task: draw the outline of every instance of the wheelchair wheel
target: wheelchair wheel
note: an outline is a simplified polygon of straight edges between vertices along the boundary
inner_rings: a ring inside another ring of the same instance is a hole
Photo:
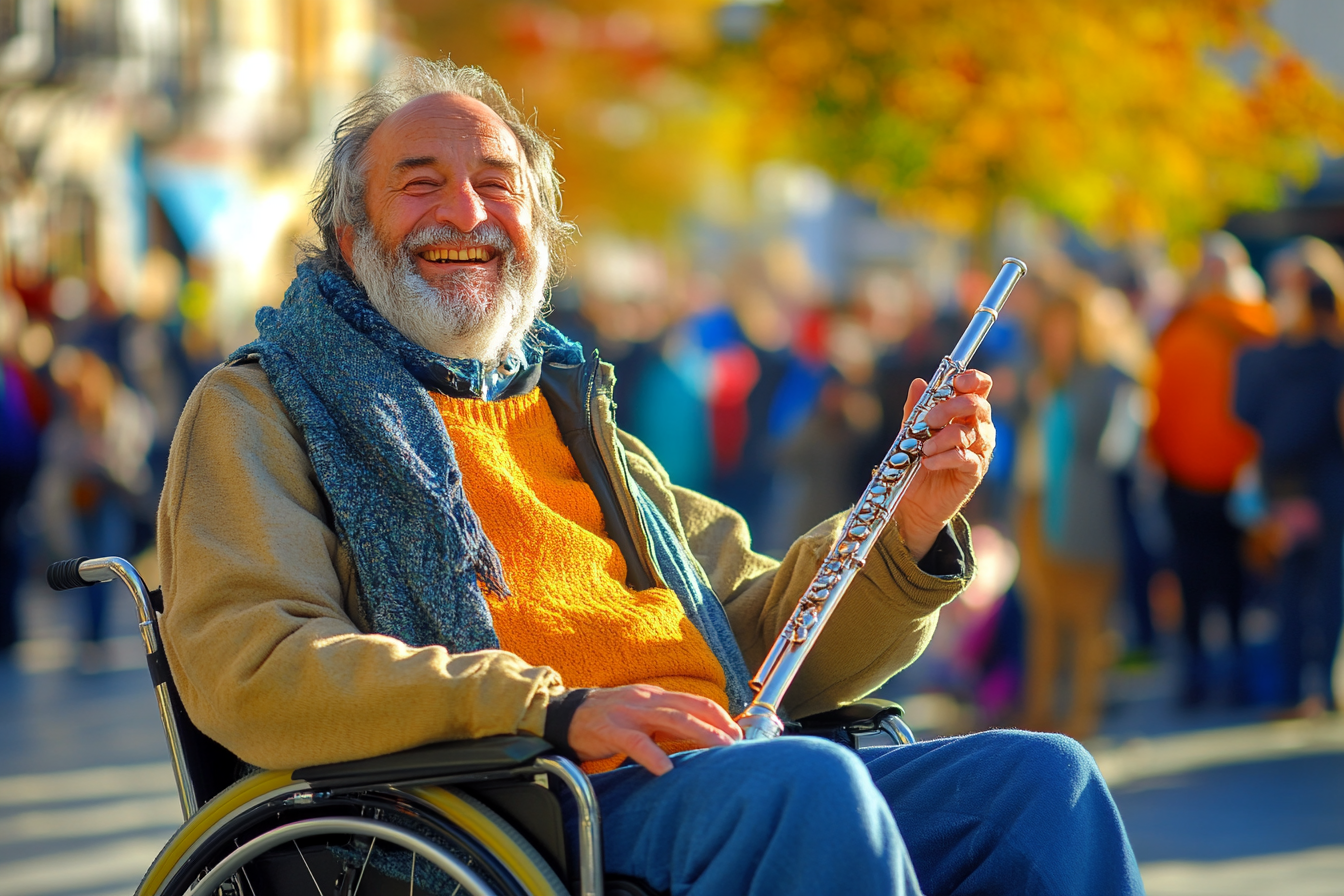
[[[567,891],[553,871],[525,839],[488,808],[463,793],[447,788],[421,787],[402,790],[386,789],[339,795],[302,794],[259,801],[228,811],[220,822],[199,831],[189,822],[169,843],[146,876],[136,896],[286,896],[308,893],[324,896],[396,896],[417,892],[433,896],[561,896]]]

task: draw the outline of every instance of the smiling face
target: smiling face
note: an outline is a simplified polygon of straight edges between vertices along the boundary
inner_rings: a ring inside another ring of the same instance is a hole
[[[443,93],[419,97],[388,117],[374,130],[364,153],[366,226],[341,226],[337,231],[342,254],[376,307],[408,337],[441,354],[498,362],[507,354],[540,308],[547,257],[545,246],[535,239],[531,198],[522,149],[510,128],[492,109],[469,97]]]

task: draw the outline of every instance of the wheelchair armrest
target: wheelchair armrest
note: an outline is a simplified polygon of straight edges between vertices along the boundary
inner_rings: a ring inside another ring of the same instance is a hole
[[[523,765],[554,748],[542,738],[524,735],[503,735],[472,740],[432,743],[395,753],[359,760],[306,767],[294,771],[293,778],[324,787],[353,787],[430,779],[434,777],[495,771]]]
[[[883,699],[869,698],[828,711],[796,720],[798,726],[805,729],[814,729],[837,728],[864,723],[875,723],[880,716],[892,714],[903,717],[904,711],[900,704]]]

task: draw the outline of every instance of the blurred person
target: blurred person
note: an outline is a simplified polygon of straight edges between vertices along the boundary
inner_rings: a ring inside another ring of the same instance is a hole
[[[66,530],[75,554],[85,556],[129,556],[135,546],[134,513],[136,498],[147,490],[152,478],[146,461],[154,430],[153,410],[144,399],[124,384],[113,368],[91,350],[65,345],[57,349],[50,364],[52,377],[66,399],[63,412],[53,424],[46,461],[64,500],[52,511],[61,517],[55,524]],[[81,662],[86,671],[97,671],[104,661],[108,604],[119,586],[108,583],[81,590],[83,613],[78,636],[82,643]]]
[[[131,313],[119,321],[115,369],[124,381],[153,413],[154,424],[145,458],[150,477],[139,481],[128,495],[135,533],[131,550],[136,555],[152,544],[158,498],[163,486],[172,434],[194,381],[190,381],[189,362],[177,333],[176,304],[182,285],[182,267],[175,257],[161,247],[154,247],[146,254],[139,297]]]
[[[1239,469],[1254,457],[1258,443],[1254,431],[1232,414],[1232,380],[1235,360],[1246,346],[1273,336],[1276,322],[1242,245],[1228,233],[1217,233],[1205,238],[1200,269],[1190,288],[1188,298],[1156,340],[1155,413],[1149,435],[1149,445],[1167,479],[1163,501],[1172,525],[1174,560],[1183,600],[1182,626],[1185,652],[1179,702],[1190,708],[1206,701],[1210,687],[1210,669],[1203,642],[1203,622],[1207,609],[1220,608],[1228,618],[1233,662],[1232,699],[1241,703],[1249,699],[1249,683],[1241,629],[1245,582],[1241,553],[1242,532],[1228,515],[1229,494]]]
[[[852,504],[859,493],[853,486],[852,473],[856,458],[857,433],[846,412],[846,403],[855,390],[837,374],[823,385],[809,414],[776,450],[777,477],[780,487],[775,504],[777,542],[785,547],[801,533],[808,530],[812,521],[832,515]],[[868,470],[879,457],[868,462]]]
[[[1235,412],[1260,435],[1259,476],[1268,506],[1267,530],[1274,564],[1269,583],[1279,615],[1279,649],[1283,673],[1283,703],[1295,713],[1309,714],[1338,708],[1331,675],[1344,613],[1344,403],[1344,358],[1337,293],[1318,270],[1324,271],[1336,282],[1344,282],[1344,265],[1333,248],[1318,240],[1305,240],[1280,252],[1272,261],[1273,305],[1282,326],[1282,335],[1272,346],[1248,349],[1238,361],[1235,394]]]
[[[728,281],[729,297],[734,317],[758,372],[744,402],[745,434],[736,463],[716,473],[715,488],[719,497],[743,515],[758,542],[758,549],[771,555],[774,546],[765,539],[772,529],[772,511],[778,483],[778,445],[770,427],[771,409],[792,362],[790,347],[792,327],[780,298],[764,288],[760,273],[753,265],[742,265]]]
[[[106,460],[93,465],[119,471],[109,481],[117,483],[112,489],[94,488],[90,479],[77,492],[84,541],[95,544],[106,540],[90,534],[104,525],[96,522],[107,511],[100,496],[94,502],[99,509],[83,504],[94,495],[114,494],[116,521],[108,525],[119,532],[128,524],[132,535],[128,541],[118,541],[118,556],[138,556],[153,540],[155,514],[173,426],[185,400],[185,356],[176,338],[167,329],[165,320],[179,291],[181,266],[165,250],[156,247],[145,254],[139,291],[129,312],[117,304],[90,271],[81,276],[59,276],[52,293],[59,307],[55,330],[56,342],[96,357],[113,381],[105,391],[113,405],[93,413],[86,405],[102,387],[76,390],[79,395],[61,386],[76,402],[75,418],[81,422],[80,444],[101,446],[92,450]],[[104,371],[90,362],[78,367],[90,383],[103,381]],[[147,433],[134,431],[145,424],[147,407],[153,410],[155,422]]]
[[[1005,731],[854,753],[817,738],[782,738],[729,747],[740,733],[728,712],[747,701],[747,658],[759,662],[828,551],[842,521],[836,516],[797,542],[782,563],[754,554],[742,519],[720,504],[672,483],[651,451],[616,428],[610,403],[610,372],[539,318],[554,255],[565,235],[551,148],[482,71],[416,59],[356,100],[340,118],[313,202],[321,240],[300,266],[281,306],[258,313],[260,336],[198,386],[179,425],[159,519],[166,655],[195,724],[249,763],[276,768],[365,757],[435,741],[523,731],[588,764],[604,820],[606,867],[678,893],[946,893],[964,884],[1056,894],[1139,894],[1138,868],[1104,781],[1086,751],[1064,737]],[[789,705],[801,715],[867,694],[921,650],[941,607],[974,575],[967,525],[957,512],[981,478],[994,442],[986,376],[973,370],[954,379],[957,394],[932,410],[922,469],[793,689]]]
[[[632,432],[655,452],[671,476],[696,491],[707,491],[713,479],[713,449],[709,407],[710,378],[709,356],[693,317],[674,324],[659,342],[660,351],[645,365],[634,387],[633,404],[629,417]]]
[[[1102,707],[1105,669],[1114,660],[1112,642],[1107,632],[1107,614],[1116,590],[1120,544],[1112,473],[1101,458],[1102,441],[1115,404],[1129,381],[1116,367],[1094,359],[1094,339],[1084,339],[1085,314],[1078,301],[1066,294],[1046,297],[1037,320],[1038,367],[1027,377],[1026,388],[1030,411],[1023,429],[1017,472],[1020,502],[1017,531],[1021,562],[1018,582],[1026,619],[1026,665],[1023,699],[1023,726],[1040,730],[1058,730],[1080,738],[1095,734]],[[1057,710],[1061,686],[1069,695],[1068,711],[1062,714]]]
[[[843,426],[843,400],[846,389],[842,379],[826,355],[831,315],[826,308],[810,308],[798,313],[766,413],[766,430],[772,446],[771,458],[776,467],[767,524],[757,536],[770,554],[782,554],[801,532],[806,531],[818,514],[827,515],[852,502],[859,491],[853,487],[851,463],[854,453],[852,434]]]
[[[1020,568],[1020,552],[1014,543],[989,524],[975,524],[972,532],[981,571],[954,611],[963,617],[964,629],[957,640],[955,662],[965,676],[967,687],[978,709],[980,727],[1004,726],[1016,714],[1020,704],[1024,664],[1024,620],[1021,602],[1015,586]]]
[[[0,657],[15,644],[21,636],[16,603],[17,595],[26,567],[18,515],[26,501],[39,467],[42,435],[51,415],[50,397],[42,381],[17,354],[17,343],[27,321],[23,305],[0,292],[0,434],[0,524]]]
[[[1145,295],[1133,270],[1126,267],[1119,278],[1120,287],[1103,289],[1092,295],[1093,331],[1106,334],[1099,349],[1128,378],[1117,394],[1099,446],[1099,460],[1113,473],[1120,544],[1120,589],[1129,617],[1128,648],[1120,662],[1128,668],[1150,667],[1156,658],[1157,638],[1149,596],[1150,584],[1169,554],[1169,535],[1161,502],[1162,479],[1144,448],[1153,405],[1150,387],[1153,371],[1152,341],[1141,315]]]

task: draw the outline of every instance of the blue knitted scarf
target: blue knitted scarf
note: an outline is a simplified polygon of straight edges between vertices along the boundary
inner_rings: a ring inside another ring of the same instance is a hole
[[[305,438],[314,470],[332,508],[338,536],[351,552],[358,572],[360,606],[372,631],[390,635],[414,646],[442,645],[457,653],[499,647],[479,582],[500,595],[507,594],[499,558],[467,500],[451,442],[437,407],[419,379],[445,379],[457,388],[479,393],[487,371],[479,361],[446,358],[410,342],[375,310],[358,286],[341,275],[301,264],[280,308],[263,308],[255,319],[260,338],[232,353],[229,364],[256,356],[288,413]],[[525,362],[583,363],[582,348],[540,320],[523,338]]]
[[[481,362],[446,358],[412,343],[378,314],[359,287],[341,275],[302,265],[280,308],[263,308],[255,319],[260,338],[232,353],[229,363],[258,359],[286,411],[304,436],[315,472],[333,511],[338,536],[352,553],[358,575],[360,606],[371,630],[415,646],[442,645],[455,653],[500,647],[479,582],[500,595],[507,594],[499,559],[465,496],[452,444],[438,409],[421,382],[447,383],[457,390],[480,394],[487,374]],[[636,487],[637,504],[657,570],[724,668],[731,712],[738,712],[750,698],[749,675],[724,612],[686,548],[648,496]],[[582,348],[540,320],[523,338],[524,363],[582,364]]]

